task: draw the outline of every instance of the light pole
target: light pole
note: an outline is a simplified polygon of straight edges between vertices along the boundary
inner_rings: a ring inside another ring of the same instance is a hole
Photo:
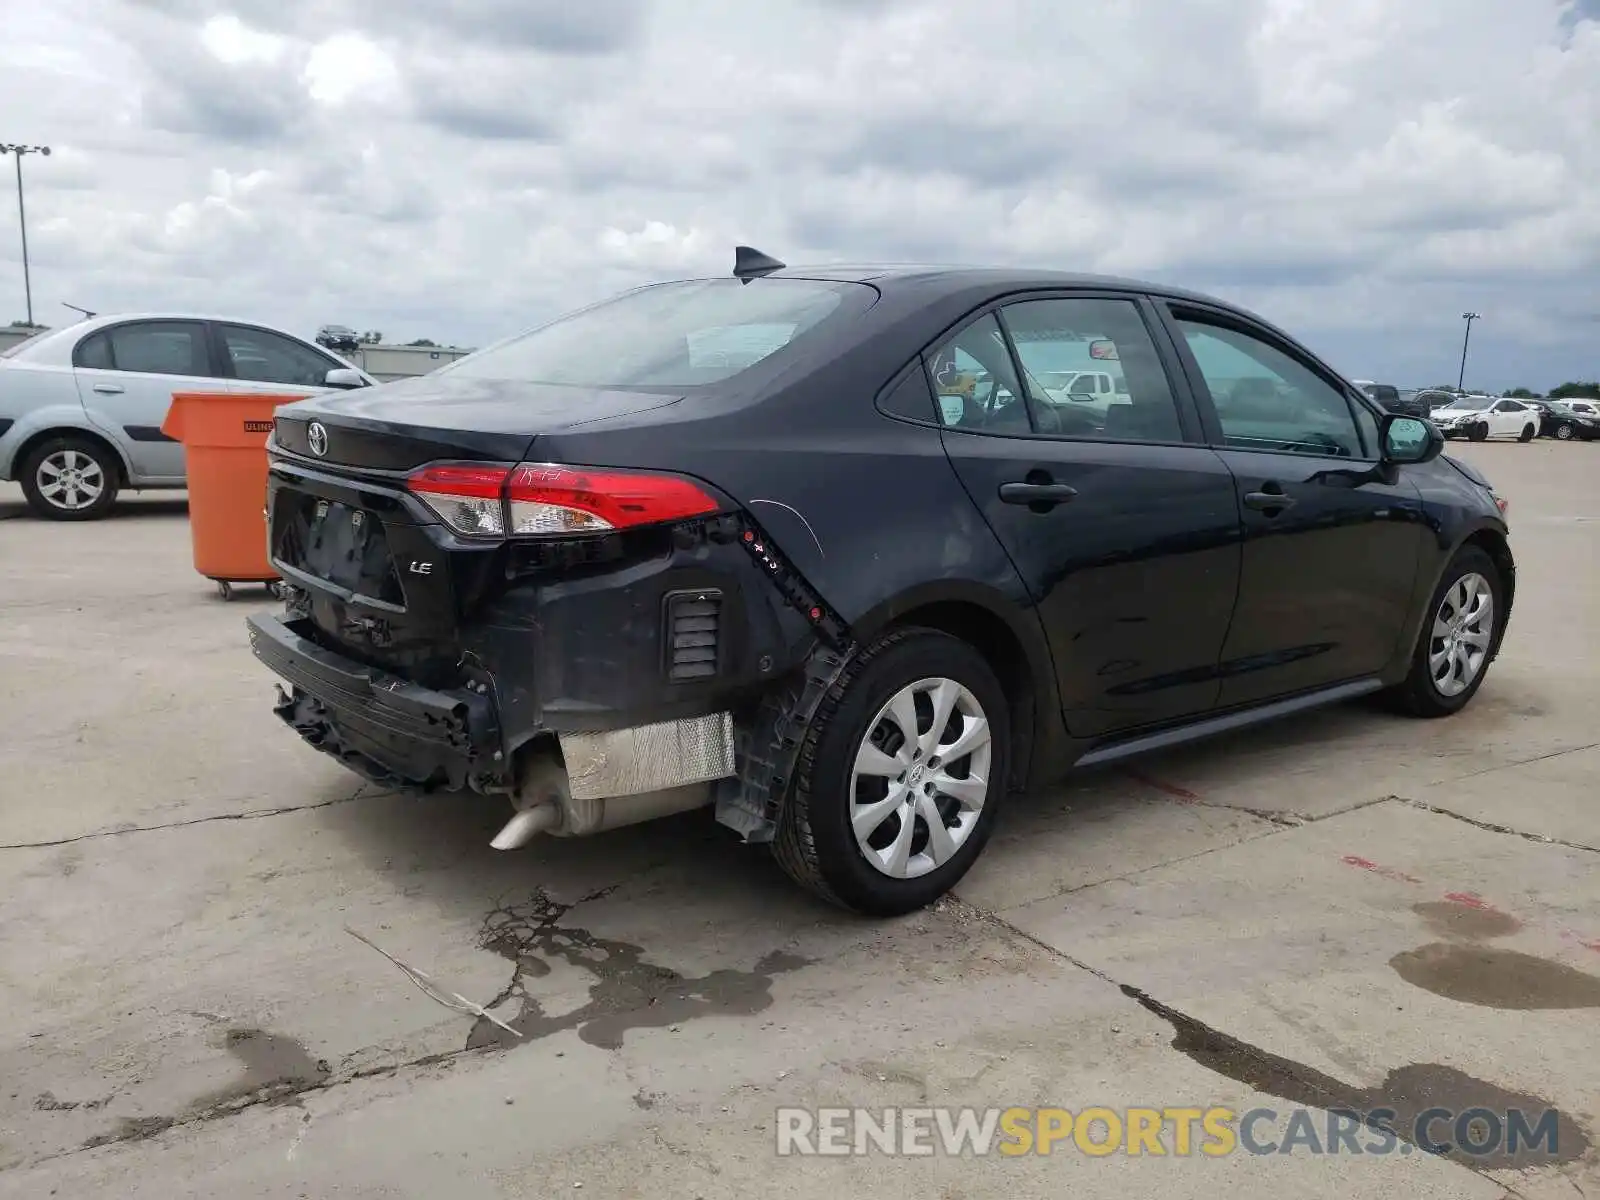
[[[1464,337],[1460,371],[1458,378],[1458,392],[1464,389],[1464,376],[1472,322],[1482,318],[1480,314],[1471,311],[1461,314],[1466,323],[1466,332]]]
[[[25,209],[23,195],[22,159],[25,154],[39,153],[49,157],[51,150],[49,146],[0,143],[0,155],[13,154],[15,159],[20,228],[28,326],[33,327],[33,315],[31,303],[31,281],[26,233]]]

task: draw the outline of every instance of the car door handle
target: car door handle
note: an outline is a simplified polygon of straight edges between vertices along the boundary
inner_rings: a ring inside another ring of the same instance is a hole
[[[1278,485],[1266,484],[1266,490],[1249,492],[1243,495],[1243,504],[1252,510],[1266,512],[1270,514],[1290,508],[1297,502],[1294,498],[1285,494],[1280,487],[1276,490],[1270,490]]]
[[[1052,483],[1008,482],[1000,485],[999,492],[1000,499],[1005,503],[1020,505],[1045,505],[1052,506],[1069,501],[1077,495],[1076,489],[1066,484]]]
[[[94,392],[102,394],[122,394],[125,390],[123,386],[109,383],[98,383],[92,386]]]

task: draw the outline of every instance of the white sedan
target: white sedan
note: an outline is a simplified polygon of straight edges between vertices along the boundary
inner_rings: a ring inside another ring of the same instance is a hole
[[[1521,442],[1531,442],[1538,433],[1541,415],[1537,409],[1518,400],[1488,397],[1464,396],[1443,407],[1432,411],[1431,418],[1446,438],[1462,437],[1478,442],[1490,438],[1512,438]]]
[[[252,392],[304,396],[332,388],[360,388],[376,380],[321,347],[278,330],[232,319],[165,315],[102,315],[34,337],[0,354],[0,480],[18,480],[31,509],[39,516],[61,520],[84,520],[105,516],[121,488],[182,488],[185,484],[184,447],[161,431],[174,391]]]

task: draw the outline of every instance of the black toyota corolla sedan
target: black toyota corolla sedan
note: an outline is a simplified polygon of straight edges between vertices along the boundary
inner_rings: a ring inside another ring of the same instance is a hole
[[[1445,456],[1433,425],[1383,408],[1285,333],[1246,311],[1201,295],[1131,281],[1042,271],[877,267],[800,270],[740,247],[733,276],[651,285],[583,309],[419,378],[281,408],[270,447],[270,551],[290,590],[283,615],[250,619],[253,651],[286,682],[276,712],[312,745],[387,787],[492,792],[511,801],[496,847],[596,832],[702,806],[823,898],[871,914],[901,913],[929,903],[961,879],[992,834],[1005,797],[1065,773],[1375,692],[1417,717],[1447,716],[1469,703],[1500,647],[1516,579],[1503,504],[1478,472]]]

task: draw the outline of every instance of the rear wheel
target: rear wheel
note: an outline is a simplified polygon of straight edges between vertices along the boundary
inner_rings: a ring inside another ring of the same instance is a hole
[[[1536,428],[1532,424],[1525,426],[1518,438],[1519,442],[1524,443],[1531,442],[1536,434]]]
[[[1502,581],[1497,565],[1483,549],[1470,545],[1459,552],[1448,567],[1432,599],[1419,636],[1407,679],[1390,694],[1403,710],[1419,717],[1449,716],[1463,708],[1477,692],[1487,672],[1501,611]]]
[[[1574,436],[1574,427],[1569,423],[1563,423],[1556,427],[1554,436],[1560,440],[1572,440]]]
[[[823,701],[801,750],[794,786],[785,806],[774,848],[778,861],[796,881],[830,902],[874,916],[898,915],[924,907],[956,885],[977,858],[993,829],[1009,768],[1009,714],[1004,691],[984,657],[971,645],[936,630],[904,629],[889,634],[862,653]]]
[[[117,459],[103,444],[79,436],[65,435],[44,441],[27,455],[20,473],[20,482],[27,502],[36,515],[49,519],[70,521],[95,519],[105,516],[114,503],[120,486]]]

